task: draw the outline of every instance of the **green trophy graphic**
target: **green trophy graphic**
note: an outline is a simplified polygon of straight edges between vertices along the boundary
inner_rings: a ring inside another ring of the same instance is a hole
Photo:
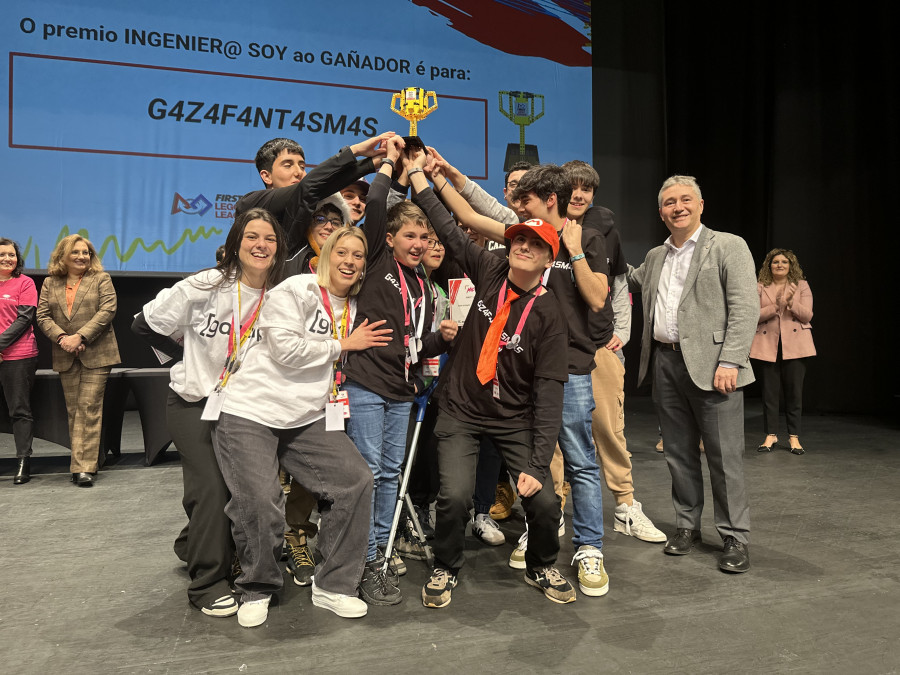
[[[520,139],[518,144],[512,143],[508,144],[504,165],[504,171],[508,171],[512,165],[519,161],[526,161],[532,164],[539,164],[538,150],[535,144],[525,144],[525,127],[544,116],[544,95],[518,91],[499,91],[499,106],[500,112],[520,128]],[[540,111],[535,113],[535,100],[540,100]]]

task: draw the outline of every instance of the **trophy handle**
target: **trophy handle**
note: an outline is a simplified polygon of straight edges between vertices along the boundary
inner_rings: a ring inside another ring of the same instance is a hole
[[[428,114],[429,114],[438,108],[436,92],[430,91],[425,93],[423,100],[423,105]],[[430,106],[428,102],[429,98],[431,98],[432,102]]]
[[[513,121],[512,109],[514,109],[512,103],[512,97],[511,92],[505,91],[498,91],[499,99],[499,110],[504,116]],[[508,95],[510,102],[510,109],[508,112],[504,105],[504,95]]]
[[[535,121],[540,118],[544,115],[544,96],[540,94],[533,94],[531,103],[533,119],[532,121]],[[535,99],[540,99],[540,112],[535,115],[534,112],[534,103]]]
[[[403,115],[400,109],[394,107],[395,102],[401,98],[401,93],[393,93],[390,106],[391,110],[398,114]]]

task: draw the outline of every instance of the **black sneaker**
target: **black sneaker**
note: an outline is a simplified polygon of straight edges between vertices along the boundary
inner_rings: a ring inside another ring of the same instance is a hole
[[[430,509],[426,507],[414,506],[415,512],[426,538],[430,540],[434,538],[434,529]]]
[[[203,614],[214,617],[229,617],[238,613],[239,605],[234,595],[229,594],[208,602],[199,609]]]
[[[382,565],[375,561],[366,563],[362,579],[359,586],[359,596],[366,603],[372,605],[395,605],[401,603],[402,597],[399,589],[390,583],[382,570]]]
[[[298,545],[288,544],[288,556],[286,569],[292,576],[295,584],[301,586],[307,586],[311,585],[313,576],[315,572],[315,563],[313,559],[308,544],[304,543]]]
[[[552,566],[539,567],[532,570],[526,569],[524,578],[526,583],[542,590],[547,598],[554,602],[561,604],[567,604],[576,600],[576,594],[574,589],[556,567]]]
[[[426,560],[427,558],[424,545],[418,538],[414,530],[411,520],[407,520],[407,526],[402,534],[398,536],[394,547],[396,552],[409,559],[418,560]]]
[[[400,575],[397,570],[396,566],[393,564],[389,564],[385,573],[386,578],[389,583],[395,587],[399,588],[399,579]],[[385,558],[383,554],[383,550],[379,548],[376,553],[376,558],[375,563],[380,569],[384,569]]]
[[[450,604],[451,600],[451,590],[456,587],[458,582],[457,576],[446,569],[441,567],[435,567],[429,580],[423,587],[422,592],[422,599],[424,607],[435,608],[441,608]]]

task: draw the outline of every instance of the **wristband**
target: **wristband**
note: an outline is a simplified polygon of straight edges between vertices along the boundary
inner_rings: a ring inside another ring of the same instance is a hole
[[[437,190],[437,195],[438,193],[439,195],[449,182],[448,180],[445,180],[444,184]]]
[[[391,168],[395,169],[396,167],[394,160],[390,159],[386,157],[381,159],[383,164],[388,164]]]
[[[413,174],[418,173],[424,173],[423,169],[417,167],[413,169],[408,171],[407,174],[410,178]]]
[[[585,258],[585,255],[586,254],[583,253],[570,257],[570,263],[573,263],[577,261]]]

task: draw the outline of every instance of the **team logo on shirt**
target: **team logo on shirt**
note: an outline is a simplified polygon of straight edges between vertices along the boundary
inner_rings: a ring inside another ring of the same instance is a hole
[[[231,331],[231,325],[230,321],[218,321],[213,313],[209,313],[206,318],[202,327],[198,332],[198,336],[211,339],[219,335],[229,335]],[[255,325],[250,334],[257,342],[262,338],[260,332]]]

